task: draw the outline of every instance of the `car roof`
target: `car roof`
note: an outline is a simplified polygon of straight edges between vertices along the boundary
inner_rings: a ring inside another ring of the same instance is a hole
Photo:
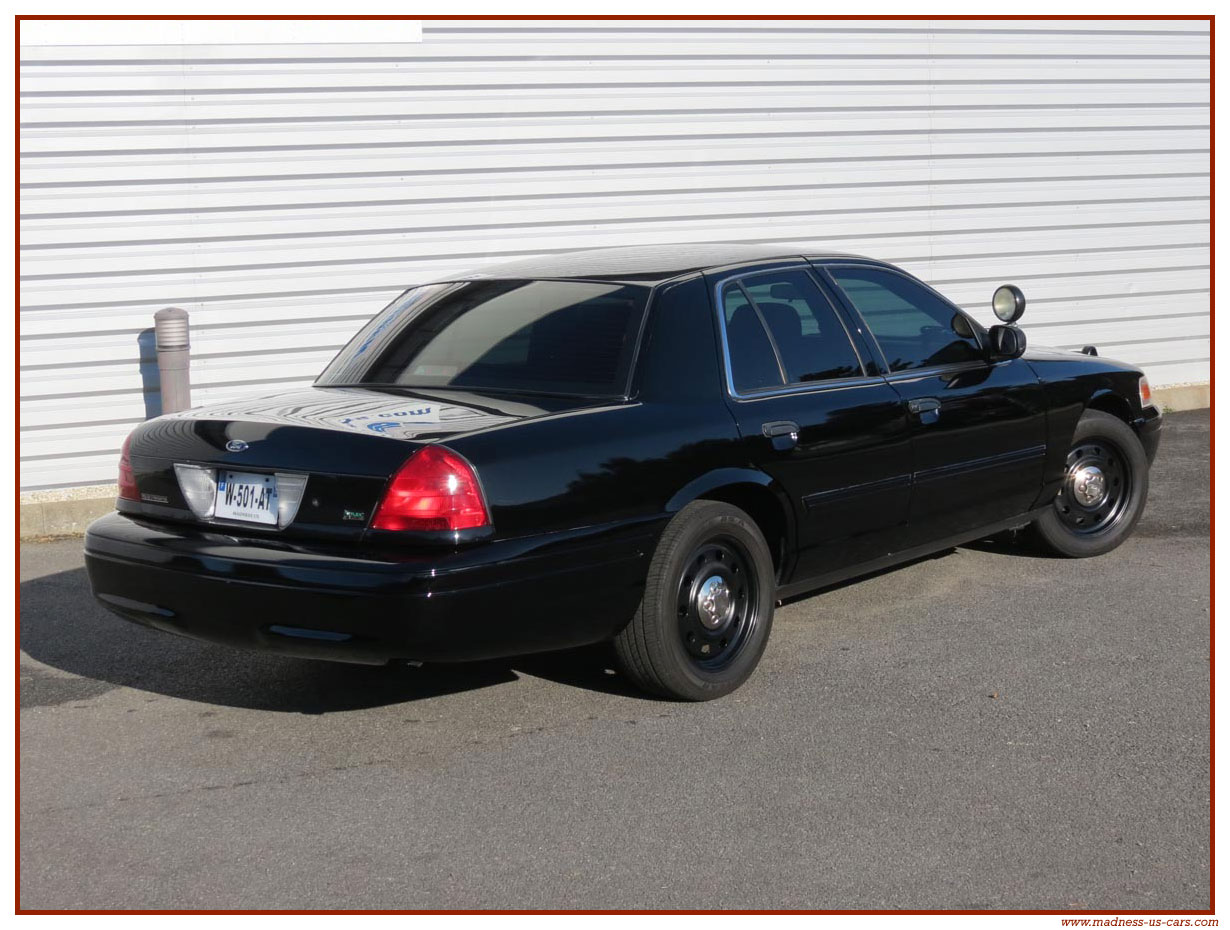
[[[471,272],[449,275],[439,281],[457,281],[491,279],[567,279],[606,280],[651,285],[694,272],[762,261],[799,259],[862,258],[858,256],[808,245],[789,244],[707,243],[615,247],[553,253],[484,267]]]

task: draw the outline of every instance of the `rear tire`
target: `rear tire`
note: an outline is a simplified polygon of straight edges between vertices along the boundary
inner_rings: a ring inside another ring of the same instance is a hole
[[[1060,556],[1078,558],[1101,555],[1119,546],[1130,536],[1143,511],[1148,495],[1149,461],[1135,432],[1119,418],[1105,412],[1090,410],[1083,414],[1074,432],[1064,483],[1051,505],[1031,526],[1032,535],[1043,547]]]
[[[734,691],[751,676],[767,644],[774,612],[776,581],[771,553],[755,522],[740,509],[717,501],[696,501],[683,508],[667,525],[649,566],[643,598],[635,616],[614,642],[619,670],[644,691],[681,700],[696,701],[712,700]]]

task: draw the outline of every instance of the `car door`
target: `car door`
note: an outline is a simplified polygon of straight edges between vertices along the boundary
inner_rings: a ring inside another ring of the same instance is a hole
[[[724,353],[727,402],[741,433],[747,460],[770,475],[787,494],[795,511],[797,561],[783,574],[783,583],[819,577],[881,554],[888,538],[901,531],[907,516],[911,470],[909,428],[904,400],[884,379],[874,359],[851,338],[846,315],[805,263],[710,277]]]
[[[896,269],[879,264],[825,262],[822,267],[829,283],[865,332],[888,374],[886,379],[905,401],[910,416],[914,469],[906,547],[952,537],[1024,514],[1040,491],[1047,444],[1044,393],[1032,368],[1023,359],[993,360],[984,347],[986,333],[962,311],[926,285]]]

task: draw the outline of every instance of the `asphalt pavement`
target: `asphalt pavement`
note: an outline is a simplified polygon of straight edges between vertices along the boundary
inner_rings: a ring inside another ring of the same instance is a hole
[[[376,669],[270,657],[187,640],[129,625],[95,606],[88,593],[79,539],[26,545],[21,559],[20,896],[24,908],[974,908],[1187,909],[1209,905],[1209,422],[1203,411],[1169,415],[1146,514],[1131,540],[1111,555],[1081,562],[1047,558],[1011,542],[978,543],[782,606],[762,666],[745,688],[716,703],[689,705],[647,699],[628,689],[597,649],[482,665]]]

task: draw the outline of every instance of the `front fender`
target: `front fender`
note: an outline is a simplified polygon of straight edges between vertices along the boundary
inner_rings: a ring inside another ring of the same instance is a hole
[[[1050,501],[1061,486],[1066,472],[1066,459],[1077,423],[1086,410],[1093,408],[1108,410],[1131,424],[1139,408],[1138,391],[1139,369],[1104,357],[1095,357],[1053,350],[1033,350],[1025,356],[1045,388],[1048,406],[1048,446],[1043,486],[1034,505],[1039,506]]]

